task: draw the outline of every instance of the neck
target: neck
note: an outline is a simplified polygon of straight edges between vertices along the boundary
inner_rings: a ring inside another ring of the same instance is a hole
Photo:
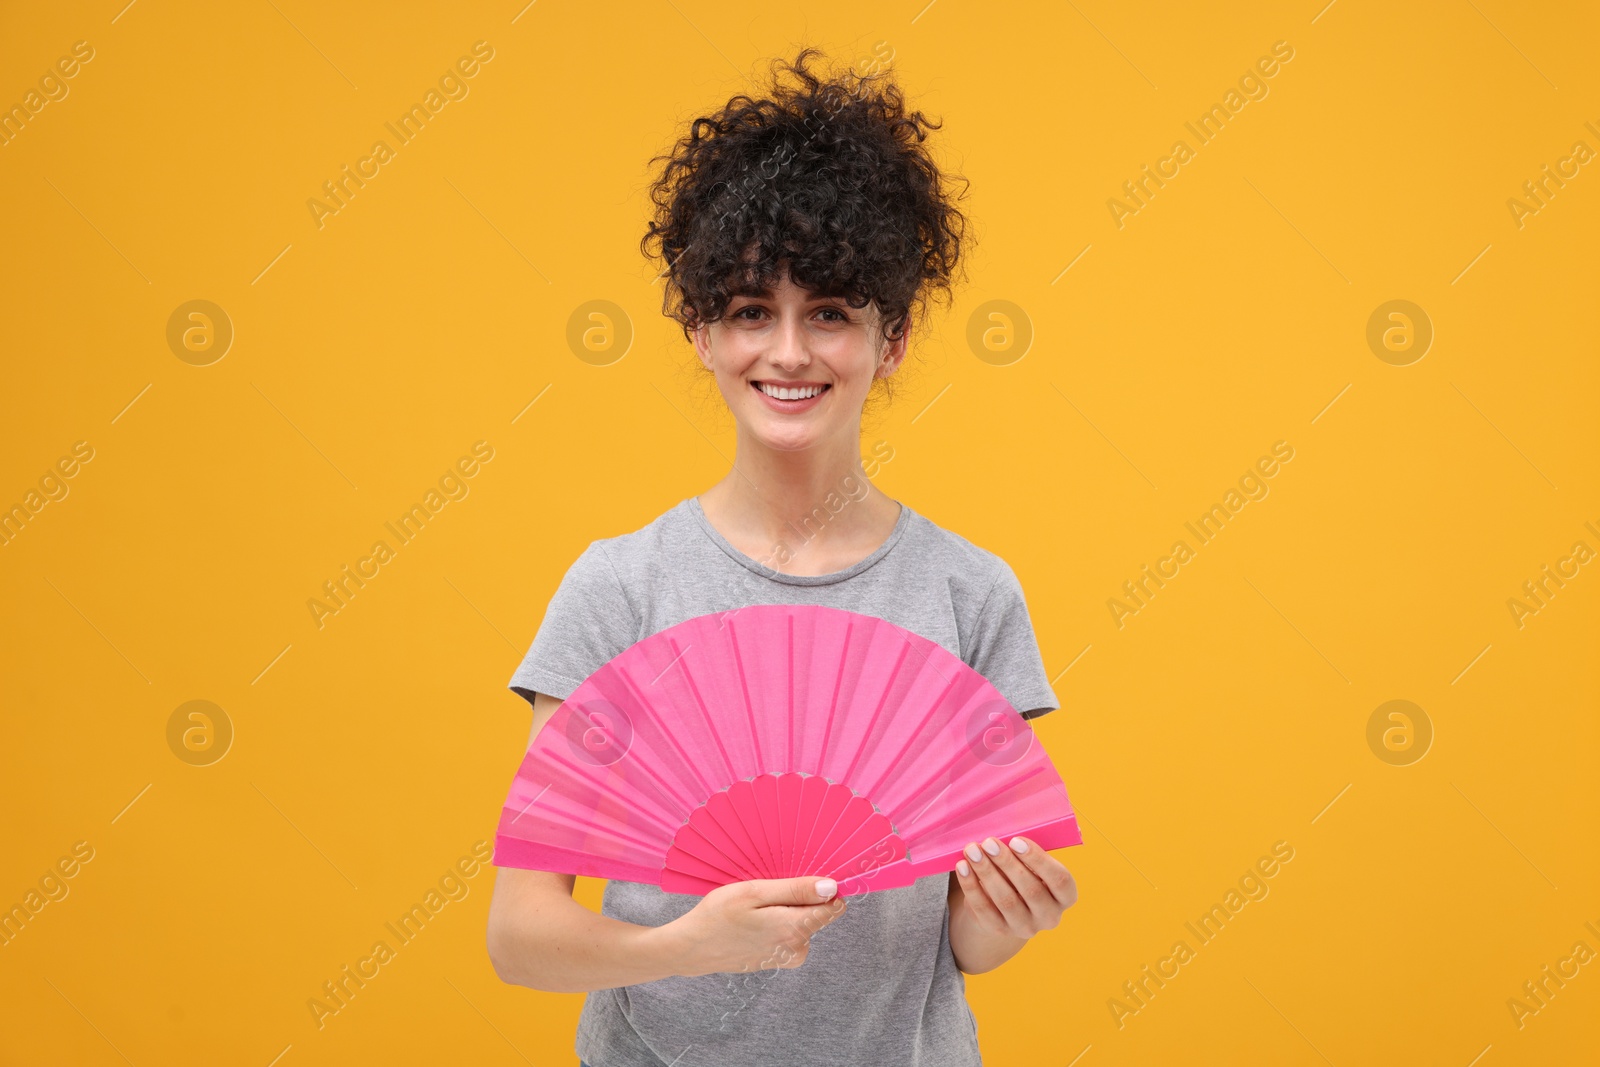
[[[872,485],[862,466],[858,436],[847,436],[800,451],[782,451],[768,448],[740,433],[733,470],[700,497],[703,510],[730,539],[766,549],[748,553],[758,559],[773,553],[795,557],[799,565],[810,547],[850,545],[880,533],[898,517],[899,505]],[[769,564],[785,571],[793,568],[772,560]]]

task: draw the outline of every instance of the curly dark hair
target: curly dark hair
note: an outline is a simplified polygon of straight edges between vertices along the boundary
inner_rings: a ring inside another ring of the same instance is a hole
[[[970,233],[951,182],[967,180],[941,172],[924,141],[941,124],[906,108],[903,95],[879,60],[818,77],[807,66],[821,51],[807,47],[792,62],[772,61],[769,91],[759,99],[739,93],[716,113],[695,118],[670,153],[654,157],[650,164],[664,163],[649,190],[655,209],[640,251],[666,267],[663,312],[680,323],[687,338],[699,325],[720,320],[734,295],[754,295],[779,280],[785,267],[794,283],[819,295],[841,297],[854,309],[876,303],[883,339],[896,340],[925,315],[931,295],[949,299]]]

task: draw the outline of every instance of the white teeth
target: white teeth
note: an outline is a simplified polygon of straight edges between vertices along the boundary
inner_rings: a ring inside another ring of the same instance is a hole
[[[758,383],[762,391],[768,395],[781,400],[794,400],[810,398],[819,394],[824,386],[816,385],[794,388],[788,388],[776,387],[764,382]]]

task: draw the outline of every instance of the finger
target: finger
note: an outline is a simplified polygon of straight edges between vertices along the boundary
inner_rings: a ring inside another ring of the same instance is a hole
[[[774,906],[761,909],[762,916],[776,924],[770,928],[770,935],[778,946],[765,966],[776,966],[781,968],[798,967],[807,959],[811,939],[822,929],[843,913],[846,904],[841,898],[825,904],[803,907]]]
[[[1009,933],[1009,927],[1004,917],[981,885],[970,863],[961,859],[956,866],[956,873],[958,884],[961,888],[964,903],[985,928]]]
[[[1050,890],[1037,873],[1025,864],[1014,850],[1004,846],[996,838],[987,838],[983,843],[985,851],[993,850],[993,863],[1004,875],[1025,903],[1035,929],[1051,928],[1058,922],[1063,906],[1058,903]]]
[[[753,879],[742,883],[750,893],[754,894],[757,905],[814,905],[831,900],[838,894],[837,882],[830,878],[818,878],[813,876],[778,879]]]
[[[991,837],[979,843],[979,852],[984,858],[983,865],[992,881],[985,883],[1007,920],[1014,934],[1026,937],[1049,923],[1049,910],[1057,910],[1040,882],[996,839]]]
[[[1022,931],[1031,920],[1031,913],[1026,903],[984,849],[974,843],[969,843],[964,851],[979,884],[1002,916],[1007,930],[1015,936],[1027,936]]]
[[[1034,842],[1024,837],[1014,835],[1009,842],[1009,851],[1016,855],[1043,883],[1062,908],[1071,907],[1077,900],[1077,887],[1074,878],[1067,868]]]
[[[825,904],[810,906],[803,911],[802,923],[808,936],[828,925],[843,915],[847,905],[843,898],[837,898]]]
[[[837,898],[824,904],[803,906],[768,906],[760,908],[757,913],[769,924],[774,937],[791,937],[802,943],[808,943],[811,938],[843,914],[847,904],[842,898]]]

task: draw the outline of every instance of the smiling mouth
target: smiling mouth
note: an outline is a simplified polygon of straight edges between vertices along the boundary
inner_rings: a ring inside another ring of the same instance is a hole
[[[759,381],[752,381],[752,386],[770,398],[782,401],[798,401],[812,398],[825,392],[832,386],[826,383],[812,383],[802,386],[781,386]]]

